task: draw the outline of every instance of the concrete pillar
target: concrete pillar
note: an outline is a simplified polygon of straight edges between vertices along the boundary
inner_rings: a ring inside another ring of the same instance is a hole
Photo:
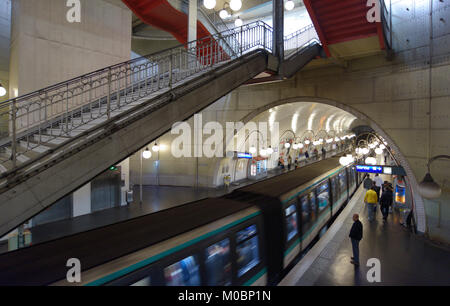
[[[189,0],[188,21],[188,42],[197,40],[197,11],[198,9],[196,0]]]
[[[283,0],[273,0],[273,41],[274,45],[273,47],[274,55],[280,59],[284,59],[284,4]]]
[[[13,0],[12,5],[11,48],[10,69],[10,89],[11,95],[22,95],[81,75],[111,65],[128,60],[131,53],[131,29],[132,15],[130,10],[120,2],[113,4],[105,0],[81,0],[80,22],[70,22],[66,17],[71,7],[66,7],[66,1],[44,0]]]
[[[73,212],[72,216],[75,217],[91,213],[91,185],[92,184],[88,183],[73,193]]]
[[[127,205],[126,198],[126,191],[128,191],[130,186],[130,159],[128,158],[121,163],[119,165],[121,168],[121,179],[124,183],[124,184],[121,188],[121,206]]]

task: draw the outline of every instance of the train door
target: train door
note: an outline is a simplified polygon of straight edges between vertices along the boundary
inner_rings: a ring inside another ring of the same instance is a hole
[[[335,209],[337,206],[340,199],[339,184],[339,180],[337,174],[330,179],[331,183],[331,195],[333,203],[332,208],[332,214],[334,214],[335,213]]]
[[[300,229],[298,225],[299,225],[299,216],[297,206],[297,201],[295,200],[287,204],[284,209],[285,218],[286,238],[286,246],[284,254],[284,267],[287,267],[292,260],[298,255],[300,251],[299,234]]]
[[[317,196],[318,216],[321,217],[326,214],[331,214],[330,207],[330,199],[329,184],[328,180],[325,180],[316,188]]]

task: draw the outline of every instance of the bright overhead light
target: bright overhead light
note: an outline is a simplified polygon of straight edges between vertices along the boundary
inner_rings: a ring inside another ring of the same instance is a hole
[[[386,147],[384,144],[381,144],[379,147],[384,150]]]
[[[286,149],[290,148],[290,146],[291,146],[289,142],[286,142],[285,145],[284,145]]]
[[[383,149],[381,149],[380,147],[375,149],[375,153],[378,155],[381,155],[383,153]]]
[[[313,145],[316,146],[320,145],[320,141],[315,141],[314,140]]]
[[[365,155],[369,153],[371,151],[367,148],[363,148],[361,151],[363,155],[364,154]]]
[[[239,17],[235,20],[235,26],[238,27],[242,26],[243,22]]]
[[[273,153],[273,149],[269,146],[269,148],[267,150],[267,154],[270,155]]]
[[[297,143],[294,143],[292,146],[295,151],[298,147]]]
[[[143,150],[142,157],[145,159],[149,159],[152,157],[152,153],[151,152],[147,147],[144,152]]]
[[[310,141],[309,140],[305,140],[305,144],[308,145],[310,144]]]
[[[301,143],[297,145],[298,150],[299,149],[301,149],[305,146]]]
[[[6,90],[2,85],[1,83],[0,85],[0,97],[1,97],[5,96],[7,92]]]
[[[263,148],[263,149],[260,150],[261,157],[262,156],[267,156],[267,150]]]
[[[216,5],[216,0],[203,0],[203,4],[205,7],[205,8],[209,9],[213,9]]]
[[[332,140],[334,139],[330,138],[326,140],[327,143],[331,143],[334,141]]]
[[[219,13],[220,18],[225,19],[229,17],[230,16],[228,12],[226,11],[228,10],[222,9]]]
[[[153,151],[156,152],[160,151],[160,145],[159,147],[156,143],[152,148]]]
[[[291,11],[294,7],[295,5],[293,1],[292,0],[288,0],[285,4],[285,9],[289,11]]]
[[[250,147],[249,151],[251,154],[255,154],[257,151],[256,147],[252,146],[253,147]]]
[[[234,11],[237,11],[241,9],[242,5],[242,1],[240,0],[231,0],[229,4],[231,9]]]

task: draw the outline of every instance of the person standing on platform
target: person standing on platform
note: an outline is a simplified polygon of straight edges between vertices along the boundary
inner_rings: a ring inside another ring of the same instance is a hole
[[[307,164],[309,158],[309,154],[308,150],[305,150],[305,151],[304,155],[305,153],[305,160]]]
[[[377,194],[379,200],[380,198],[380,192],[383,184],[383,180],[382,179],[379,175],[378,173],[376,174],[375,175],[374,181],[376,188],[376,190]]]
[[[375,190],[375,187],[373,187],[367,191],[365,196],[364,201],[367,206],[368,214],[368,219],[369,221],[373,221],[374,219],[374,215],[376,207],[378,200],[377,194]]]
[[[392,206],[393,198],[393,191],[388,184],[383,190],[382,197],[381,195],[380,202],[380,209],[382,213],[383,217],[383,220],[386,221],[389,214],[390,207]]]
[[[300,158],[296,157],[294,163],[295,168],[296,170],[299,166],[299,159]]]
[[[288,157],[288,171],[292,170],[291,169],[292,163],[292,158],[290,154]]]
[[[365,179],[363,184],[364,188],[364,189],[368,190],[372,188],[373,184],[373,182],[371,178],[370,179],[370,175],[368,175],[366,179]]]
[[[322,154],[322,159],[325,159],[326,155],[326,150],[323,146],[321,150]]]
[[[359,243],[363,236],[363,226],[361,222],[359,221],[359,217],[358,213],[353,215],[353,220],[354,222],[351,228],[349,236],[351,239],[353,254],[352,261],[350,262],[356,266],[359,266]]]

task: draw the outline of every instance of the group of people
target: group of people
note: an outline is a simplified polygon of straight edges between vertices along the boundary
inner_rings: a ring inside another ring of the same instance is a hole
[[[296,169],[300,166],[300,162],[299,158],[301,155],[297,156],[294,161],[295,162],[292,162],[292,158],[289,154],[287,162],[288,160],[287,167],[290,171],[293,165],[295,170]],[[278,167],[282,170],[286,169],[285,168],[285,162],[282,156],[281,156],[278,161]],[[319,157],[317,148],[314,148],[313,153],[313,159],[317,161]],[[305,157],[305,161],[308,162],[310,157],[308,150],[304,150],[306,151],[303,153]],[[323,146],[321,150],[322,155],[322,159],[326,159],[326,150]]]
[[[393,200],[393,187],[391,183],[387,181],[383,181],[379,175],[380,174],[376,174],[373,182],[368,176],[364,182],[364,188],[368,189],[365,196],[364,201],[367,206],[368,212],[368,220],[372,222],[375,218],[376,209],[378,204],[380,204],[380,209],[383,216],[383,220],[386,221],[392,206]]]
[[[364,188],[368,189],[365,196],[364,201],[367,206],[368,214],[368,220],[372,222],[375,218],[375,214],[378,202],[380,205],[380,209],[383,216],[383,220],[386,221],[392,207],[393,199],[393,185],[387,181],[383,181],[377,173],[373,181],[369,176],[364,182]],[[354,223],[351,228],[349,236],[351,240],[352,245],[353,257],[351,257],[351,263],[359,267],[359,244],[363,236],[363,226],[359,219],[359,215],[354,213],[353,218]],[[381,197],[379,196],[381,191]]]

